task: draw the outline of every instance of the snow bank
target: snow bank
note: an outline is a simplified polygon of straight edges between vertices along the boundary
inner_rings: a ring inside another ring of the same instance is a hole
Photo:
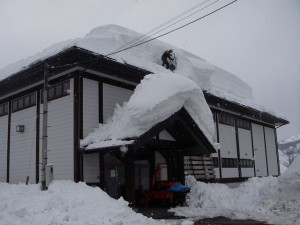
[[[136,225],[143,224],[164,225],[169,224],[165,221],[156,221],[150,218],[144,217],[143,215],[135,213],[132,209],[127,206],[129,203],[121,199],[117,200],[111,198],[99,188],[92,188],[83,183],[76,184],[70,181],[55,181],[50,187],[48,191],[41,192],[38,185],[28,185],[20,184],[16,185],[0,183],[0,225],[37,225],[41,224],[46,225],[83,225],[87,224],[92,225]]]
[[[191,192],[187,200],[189,206],[176,208],[172,210],[178,215],[189,217],[208,217],[223,216],[235,219],[251,219],[265,221],[274,224],[300,224],[300,157],[297,157],[287,171],[277,178],[273,177],[257,178],[252,178],[242,184],[237,188],[232,189],[223,184],[207,184],[199,182],[192,178],[187,182],[191,187]]]
[[[138,137],[150,129],[158,123],[163,121],[184,107],[192,117],[196,123],[209,140],[212,141],[212,137],[214,132],[213,117],[209,107],[207,104],[202,91],[196,83],[181,75],[165,70],[164,73],[147,75],[136,88],[129,101],[122,106],[117,106],[113,115],[107,124],[100,124],[100,127],[90,134],[81,142],[81,146],[88,146],[87,149],[91,149],[103,146],[104,141],[111,140],[114,144],[119,142],[120,139],[131,138]]]
[[[128,63],[148,70],[154,73],[159,73],[165,70],[161,65],[161,54],[167,49],[174,49],[178,62],[178,67],[175,72],[185,76],[196,82],[202,89],[222,98],[242,104],[263,111],[268,111],[268,110],[254,103],[251,86],[250,87],[240,79],[234,75],[214,66],[199,57],[181,49],[158,40],[155,40],[139,46],[111,56],[109,56],[122,63]],[[115,25],[107,25],[98,27],[89,32],[85,37],[64,41],[53,45],[43,51],[0,70],[0,79],[3,79],[27,67],[36,62],[43,60],[72,46],[76,46],[104,55],[111,53],[136,39],[141,37],[141,34],[123,27]]]

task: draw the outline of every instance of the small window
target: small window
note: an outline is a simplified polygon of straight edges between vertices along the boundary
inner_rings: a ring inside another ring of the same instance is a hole
[[[30,105],[30,96],[29,95],[25,97],[24,101],[24,105],[25,107],[29,107]]]
[[[22,109],[23,107],[24,109],[24,98],[20,98],[19,100],[18,98],[18,110]]]
[[[12,104],[12,111],[14,112],[18,110],[18,101],[16,100],[14,100]]]
[[[55,89],[56,88],[52,87],[48,90],[48,100],[51,100],[55,98]]]
[[[235,124],[234,119],[235,118],[227,114],[219,114],[219,122],[222,124],[228,125],[230,126],[234,126]]]
[[[30,106],[32,106],[36,105],[36,94],[34,93],[30,95]]]
[[[4,106],[2,105],[0,105],[0,115],[4,115]]]
[[[246,121],[247,120],[237,119],[237,124],[238,128],[240,128],[250,130],[251,126],[250,127],[250,122]]]
[[[63,85],[56,85],[55,88],[55,97],[58,98],[62,96],[63,95],[63,91],[62,88],[63,90]]]
[[[71,94],[70,93],[70,81],[66,81],[65,83],[64,81],[63,87],[63,91],[64,93],[62,94],[67,95]]]
[[[236,168],[237,166],[237,159],[235,158],[222,158],[222,167],[225,168]]]

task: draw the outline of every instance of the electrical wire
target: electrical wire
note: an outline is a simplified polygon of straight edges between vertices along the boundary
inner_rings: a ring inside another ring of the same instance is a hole
[[[205,18],[206,17],[215,13],[226,7],[227,7],[237,1],[238,0],[235,0],[231,2],[209,13],[188,23],[181,26],[170,31],[155,37],[145,41],[129,47],[123,49],[106,55],[104,56],[108,56],[116,54],[124,51],[141,45],[154,40],[163,36],[165,36],[176,31],[194,23],[200,20]]]
[[[192,24],[209,16],[221,10],[238,1],[239,0],[235,0],[211,12],[192,21],[183,25],[172,30],[152,38],[127,47],[110,53],[103,56],[106,57],[107,57],[130,49],[136,47],[154,40],[167,35],[183,28]],[[100,56],[101,55],[97,55],[95,58],[78,62],[56,66],[52,66],[52,68],[60,68],[64,67],[77,65],[89,62],[97,61]],[[220,0],[218,0],[214,2],[200,10],[202,10],[215,3],[219,1]],[[185,19],[186,18],[184,18],[179,21],[179,22]],[[162,29],[163,30],[168,28],[169,27]],[[173,24],[169,26],[172,26],[175,24]],[[186,17],[190,17],[192,14],[191,15]],[[156,28],[152,29],[155,30]]]
[[[160,25],[154,28],[146,33],[141,35],[135,39],[124,45],[117,48],[118,49],[113,50],[113,52],[116,51],[120,50],[126,47],[130,46],[134,44],[136,44],[136,42],[140,42],[140,39],[142,39],[149,36],[150,34],[163,27],[167,25],[175,20],[176,20],[188,13],[196,9],[200,6],[212,0],[206,0],[194,6],[180,14],[172,18]],[[152,35],[154,35],[153,33]]]

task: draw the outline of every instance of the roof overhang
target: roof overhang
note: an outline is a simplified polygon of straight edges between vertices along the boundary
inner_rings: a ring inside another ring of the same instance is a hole
[[[134,140],[131,144],[108,146],[91,149],[83,148],[82,151],[86,154],[98,152],[104,153],[119,150],[123,147],[126,147],[137,151],[150,145],[153,145],[153,141],[156,136],[163,130],[167,130],[172,137],[176,140],[176,148],[181,150],[183,154],[192,155],[202,155],[206,154],[215,153],[216,151],[214,147],[195,122],[186,110],[182,108],[171,116],[165,120],[155,125],[149,130],[143,134],[138,137],[130,138],[125,140]]]

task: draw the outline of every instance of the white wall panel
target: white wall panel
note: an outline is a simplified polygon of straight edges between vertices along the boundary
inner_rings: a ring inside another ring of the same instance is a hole
[[[93,154],[89,154],[83,155],[83,170],[84,182],[89,183],[99,183],[100,181],[100,176],[99,157],[99,153],[95,153]]]
[[[98,81],[83,78],[83,137],[85,137],[96,128],[98,128],[99,124],[99,86]]]
[[[239,177],[238,168],[222,168],[222,178],[237,178]]]
[[[6,182],[7,164],[7,147],[8,129],[8,117],[7,115],[5,116],[0,117],[0,182]]]
[[[238,128],[239,147],[240,155],[240,159],[253,159],[252,144],[251,131],[246,129]],[[253,177],[254,175],[254,168],[241,168],[241,176],[244,177]]]
[[[134,93],[132,92],[134,91],[123,88],[122,88],[104,83],[103,86],[103,119],[104,123],[106,123],[108,118],[110,118],[113,114],[116,104],[118,104],[122,106],[123,102],[127,102],[132,94]]]
[[[220,152],[221,158],[237,158],[237,149],[236,140],[235,127],[227,125],[221,124],[219,124],[219,132]],[[238,168],[222,168],[222,178],[232,178],[239,177]]]
[[[266,147],[267,153],[268,169],[269,175],[278,175],[278,168],[277,155],[276,140],[275,136],[275,132],[273,128],[265,127],[264,126],[265,132]]]
[[[265,150],[264,133],[263,126],[256,124],[252,123],[252,130],[253,140],[254,154],[255,162],[256,176],[265,176],[269,175],[267,174],[266,155]]]
[[[73,79],[70,79],[70,95],[65,96],[51,101],[48,105],[48,164],[53,164],[54,178],[56,180],[65,179],[70,180],[74,180],[74,153],[73,155],[74,147],[74,96],[73,92],[74,88]],[[40,137],[42,137],[42,128],[43,120],[41,115],[40,130]],[[42,162],[41,155],[42,157],[42,141],[40,141],[40,162]],[[41,106],[41,114],[43,110],[43,103]],[[40,173],[41,176],[41,170]]]
[[[221,158],[237,158],[237,149],[236,142],[235,127],[227,125],[221,124],[219,124],[219,132],[220,144],[221,150],[220,148]]]
[[[29,183],[36,183],[36,121],[36,106],[34,106],[11,114],[11,130],[10,141],[11,139],[10,148],[10,183],[25,183],[27,175],[29,178]],[[16,125],[25,125],[25,131],[21,133],[16,132]]]

